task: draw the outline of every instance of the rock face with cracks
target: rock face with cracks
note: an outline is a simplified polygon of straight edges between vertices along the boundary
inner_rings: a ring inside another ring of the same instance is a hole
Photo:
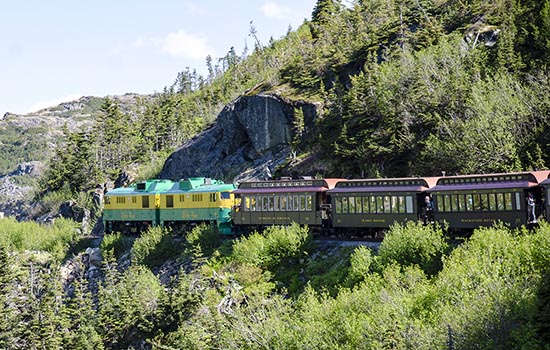
[[[164,164],[161,177],[175,180],[190,177],[204,176],[226,180],[263,179],[270,178],[275,169],[287,161],[292,150],[291,143],[295,135],[295,114],[297,109],[301,109],[304,116],[304,126],[305,130],[312,128],[318,115],[316,104],[299,101],[287,101],[277,96],[260,94],[252,96],[242,96],[226,106],[219,115],[214,125],[185,144],[171,155]]]

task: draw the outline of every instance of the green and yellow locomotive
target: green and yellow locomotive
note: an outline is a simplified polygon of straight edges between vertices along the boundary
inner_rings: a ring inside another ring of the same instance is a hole
[[[137,183],[131,187],[114,189],[105,194],[103,216],[105,232],[137,233],[151,226],[165,226],[180,230],[205,222],[213,224],[221,234],[231,234],[231,222],[230,213],[234,198],[233,195],[234,185],[226,184],[221,181],[202,177],[200,178],[191,178],[178,181],[162,180],[149,180]]]

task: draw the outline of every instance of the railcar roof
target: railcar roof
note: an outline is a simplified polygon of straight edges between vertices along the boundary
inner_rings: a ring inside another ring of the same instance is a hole
[[[253,181],[241,183],[235,193],[238,194],[265,193],[279,193],[302,192],[323,192],[335,187],[336,184],[343,179],[331,178],[326,179],[304,179],[282,180]]]
[[[549,172],[547,179],[539,183],[542,185],[546,186],[550,186],[550,174]]]
[[[142,182],[134,185],[130,187],[124,187],[116,188],[107,192],[105,195],[109,196],[124,195],[140,195],[153,194],[167,191],[174,186],[174,182],[169,180],[149,180]],[[144,188],[143,190],[138,190],[137,187],[140,183]]]
[[[330,193],[347,193],[370,192],[422,192],[428,190],[435,185],[438,179],[437,177],[426,177],[422,178],[418,177],[410,177],[406,178],[390,178],[368,179],[356,179],[339,181],[334,189],[327,192]]]
[[[180,189],[178,182],[169,190],[165,192],[170,194],[179,193],[195,193],[216,192],[231,191],[235,190],[235,186],[232,184],[218,184],[204,185],[190,189]]]
[[[259,188],[250,188],[238,189],[233,192],[236,194],[271,194],[292,193],[303,192],[301,193],[308,192],[323,192],[329,189],[326,187],[322,186],[320,187],[287,187]]]
[[[538,184],[534,182],[524,181],[518,181],[514,182],[488,183],[467,184],[449,185],[440,185],[436,186],[430,190],[431,192],[448,191],[463,191],[480,190],[503,189],[523,188],[527,188],[536,187]]]
[[[492,174],[487,174],[467,175],[443,177],[439,179],[437,185],[430,191],[446,191],[469,190],[496,189],[527,188],[533,187],[539,185],[542,181],[550,176],[550,171],[535,171],[531,172],[504,173]]]

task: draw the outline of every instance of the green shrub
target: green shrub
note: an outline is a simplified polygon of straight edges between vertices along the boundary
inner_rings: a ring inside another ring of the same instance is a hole
[[[390,228],[379,248],[379,260],[383,267],[393,263],[403,266],[418,265],[427,275],[434,275],[438,273],[442,267],[442,263],[441,259],[448,246],[445,240],[441,229],[430,226],[424,226],[419,223],[409,222],[405,224],[396,224]]]
[[[135,342],[145,338],[151,330],[152,324],[151,320],[163,295],[163,289],[158,280],[151,271],[143,266],[130,266],[128,270],[119,273],[116,269],[107,270],[105,280],[100,286],[97,297],[98,302],[97,314],[100,333],[107,349],[135,348]]]
[[[61,204],[69,200],[73,197],[71,192],[68,186],[64,186],[61,190],[48,192],[42,197],[40,201],[44,207],[45,212],[57,212]]]
[[[104,235],[102,240],[100,246],[101,251],[107,254],[112,254],[114,258],[119,258],[131,249],[134,238],[125,236],[118,233],[108,234]]]
[[[352,254],[350,258],[350,266],[348,274],[348,284],[350,287],[361,281],[370,273],[374,258],[370,249],[363,246],[358,246]]]
[[[202,224],[195,227],[187,234],[186,239],[188,243],[192,245],[195,249],[199,249],[201,251],[194,251],[200,255],[209,256],[221,245],[222,241],[220,234],[216,230],[213,226],[204,224]]]
[[[131,250],[132,262],[134,264],[143,264],[151,268],[157,266],[159,266],[168,259],[178,256],[182,250],[181,245],[172,238],[171,231],[162,227],[151,227],[141,235],[134,243]]]
[[[55,260],[60,261],[65,258],[71,246],[77,238],[78,234],[78,225],[74,221],[58,217],[52,225],[44,225],[33,222],[18,222],[14,219],[10,218],[5,218],[0,221],[0,243],[13,250],[20,251],[30,250],[31,251],[44,251],[50,253]]]
[[[247,237],[243,237],[237,240],[233,246],[233,255],[234,259],[240,262],[258,266],[264,268],[269,269],[280,263],[282,259],[296,256],[302,252],[305,245],[310,239],[309,228],[295,223],[288,227],[278,226],[273,226],[266,229],[261,233],[256,232]]]

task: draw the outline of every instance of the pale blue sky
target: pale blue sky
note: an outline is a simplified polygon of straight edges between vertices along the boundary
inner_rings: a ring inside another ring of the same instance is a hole
[[[290,24],[295,30],[305,18],[309,19],[316,0],[97,0],[90,1],[66,0],[23,0],[3,2],[0,13],[0,117],[6,112],[22,114],[89,95],[100,97],[128,93],[153,93],[172,83],[178,73],[189,67],[204,75],[206,55],[210,54],[214,60],[225,55],[232,45],[238,54],[242,53],[246,41],[251,51],[255,42],[249,35],[251,20],[263,44],[272,36],[276,39],[284,35]]]

